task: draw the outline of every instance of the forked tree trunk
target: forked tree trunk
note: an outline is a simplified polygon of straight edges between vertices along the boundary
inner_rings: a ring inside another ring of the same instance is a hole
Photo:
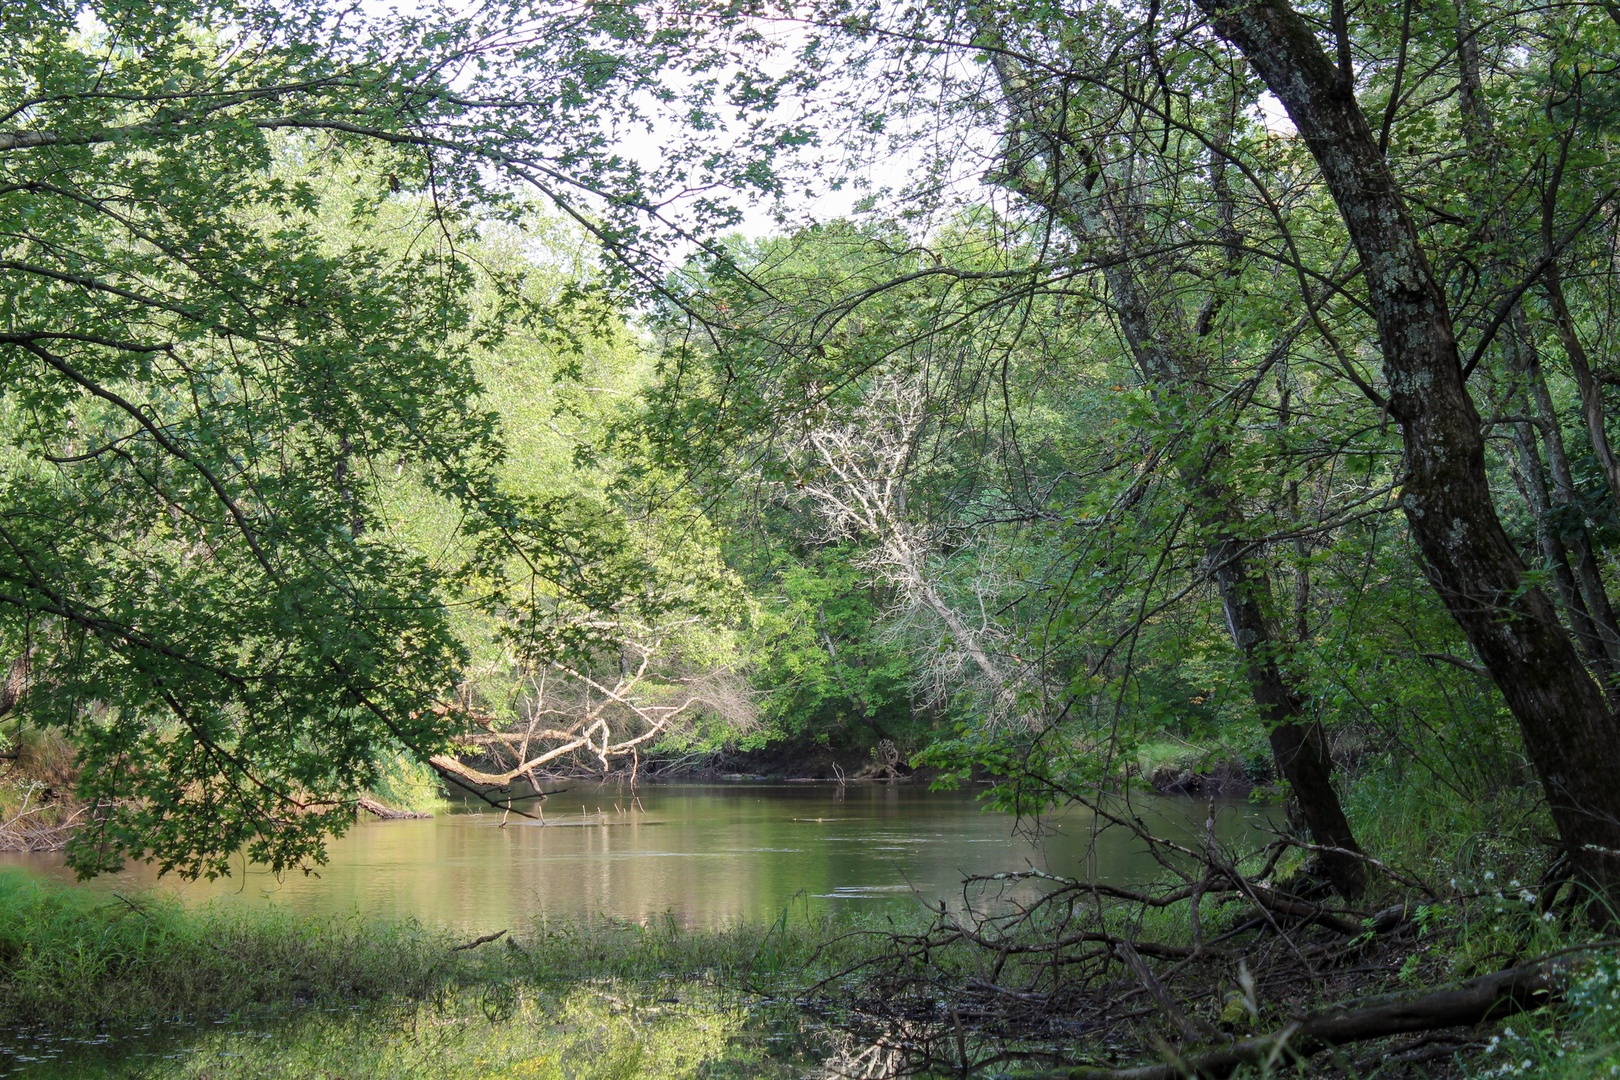
[[[1602,639],[1575,578],[1563,539],[1555,529],[1552,509],[1544,469],[1536,448],[1537,443],[1530,421],[1515,424],[1515,443],[1518,453],[1522,493],[1534,519],[1534,528],[1543,559],[1576,640],[1590,668],[1606,683],[1612,674],[1612,668]],[[1611,706],[1616,702],[1614,687],[1605,686]]]
[[[1287,779],[1304,824],[1315,843],[1330,850],[1321,853],[1321,863],[1336,891],[1352,899],[1366,888],[1368,873],[1346,814],[1332,784],[1332,760],[1322,728],[1308,717],[1303,696],[1278,663],[1275,650],[1279,638],[1256,593],[1265,583],[1248,580],[1240,542],[1227,537],[1215,551],[1216,576],[1230,635],[1244,658],[1250,692],[1269,733],[1269,742],[1278,771]]]
[[[1353,95],[1353,78],[1330,62],[1305,21],[1283,0],[1198,0],[1217,33],[1238,48],[1284,106],[1320,168],[1364,267],[1368,300],[1377,319],[1391,414],[1400,423],[1404,444],[1401,504],[1424,559],[1427,574],[1506,699],[1542,783],[1559,836],[1579,878],[1612,907],[1620,901],[1620,786],[1613,778],[1620,756],[1620,728],[1543,591],[1527,583],[1524,566],[1501,525],[1489,490],[1479,416],[1465,387],[1451,313],[1418,242],[1417,231],[1377,142]]]

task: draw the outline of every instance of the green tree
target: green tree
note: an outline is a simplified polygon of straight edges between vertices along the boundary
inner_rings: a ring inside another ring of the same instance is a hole
[[[81,751],[81,795],[97,808],[69,854],[81,873],[107,869],[134,855],[186,873],[223,874],[236,850],[280,870],[321,856],[321,837],[344,826],[374,767],[402,747],[424,757],[445,750],[460,721],[440,707],[467,660],[445,605],[469,594],[521,625],[525,590],[502,571],[513,560],[591,562],[604,535],[589,512],[551,516],[501,485],[502,443],[470,362],[518,325],[543,327],[552,315],[501,273],[475,271],[469,251],[482,223],[519,218],[537,194],[588,229],[615,254],[616,282],[650,279],[645,246],[731,219],[713,199],[677,197],[725,174],[730,161],[697,136],[648,165],[605,151],[615,129],[667,110],[694,117],[731,100],[699,77],[673,92],[659,82],[670,62],[712,64],[719,53],[676,50],[681,28],[613,7],[537,13],[520,3],[366,21],[338,4],[30,2],[0,14],[0,306],[5,464],[0,490],[0,639],[34,674],[29,715],[64,728]],[[429,560],[383,524],[391,490],[417,483],[458,507],[463,541],[452,559]],[[581,604],[618,595],[610,543],[595,572],[574,575]],[[347,199],[336,205],[329,175],[347,177]]]
[[[1304,679],[1323,553],[1354,521],[1399,507],[1423,569],[1475,657],[1458,657],[1433,638],[1418,648],[1490,675],[1515,718],[1548,800],[1563,852],[1589,886],[1612,895],[1620,804],[1606,771],[1620,750],[1613,710],[1614,619],[1602,576],[1613,556],[1590,549],[1597,521],[1571,520],[1576,486],[1570,460],[1589,453],[1598,480],[1613,476],[1602,379],[1613,376],[1596,346],[1611,316],[1612,91],[1602,62],[1616,50],[1616,21],[1601,6],[1576,6],[1567,20],[1518,4],[1347,15],[1344,5],[1206,4],[1074,10],[991,5],[806,10],[802,63],[825,78],[817,86],[854,159],[896,142],[922,160],[893,215],[915,222],[883,275],[878,263],[771,343],[782,360],[772,382],[824,401],[877,358],[916,350],[918,321],[936,333],[967,305],[938,303],[859,355],[828,350],[847,323],[925,279],[987,282],[941,241],[936,211],[983,199],[984,136],[995,140],[991,178],[1011,191],[1004,215],[1030,257],[998,267],[999,295],[977,294],[976,312],[998,311],[1025,341],[1047,332],[1037,297],[1065,297],[1071,318],[1104,315],[1159,396],[1160,417],[1141,417],[1151,474],[1179,473],[1209,577],[1227,577],[1227,621],[1275,720],[1307,730],[1321,696]],[[1504,415],[1526,416],[1506,456],[1494,430]],[[1294,620],[1280,590],[1262,587],[1275,566],[1293,580]],[[1266,90],[1287,109],[1293,128],[1264,112]],[[1493,131],[1505,123],[1531,137],[1510,148]],[[1532,527],[1515,537],[1502,526],[1524,512]],[[1317,834],[1348,850],[1347,832],[1332,827]],[[1557,445],[1575,439],[1588,445],[1572,456]],[[1274,630],[1295,621],[1294,645]]]

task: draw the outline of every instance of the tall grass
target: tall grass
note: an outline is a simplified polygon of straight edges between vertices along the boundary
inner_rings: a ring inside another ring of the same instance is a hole
[[[623,982],[651,987],[703,985],[715,990],[779,990],[850,962],[875,946],[846,921],[835,921],[797,904],[772,923],[693,932],[667,917],[636,924],[612,920],[537,925],[532,932],[462,951],[450,935],[409,921],[304,916],[273,908],[248,909],[210,905],[191,909],[161,894],[117,895],[50,882],[19,871],[0,871],[0,1024],[13,1026],[84,1027],[145,1024],[173,1018],[226,1015],[250,1009],[427,1000],[460,989],[520,984],[558,993],[580,984]]]
[[[411,923],[382,923],[355,916],[344,919],[308,919],[273,910],[235,911],[220,907],[188,912],[177,901],[153,895],[119,896],[44,882],[21,872],[0,873],[0,1018],[13,1025],[46,1025],[56,1028],[152,1022],[178,1016],[225,1013],[253,1007],[426,996],[454,974],[445,936]]]
[[[246,1018],[165,1031],[160,1037],[113,1040],[12,1039],[12,1052],[32,1080],[128,1080],[133,1077],[173,1080],[330,1080],[354,1078],[513,1078],[517,1080],[664,1080],[801,1077],[811,1061],[787,1051],[740,1008],[716,1001],[702,988],[677,1000],[659,1000],[631,986],[578,987],[558,996],[519,986],[503,997],[485,989],[453,991],[437,1000],[382,1009],[308,1010],[277,1020]],[[0,1032],[0,1073],[4,1072],[4,1034]]]
[[[21,1063],[31,1076],[313,1077],[516,1076],[562,1080],[801,1075],[794,1044],[769,1037],[773,1023],[799,1029],[791,1003],[764,1003],[757,992],[785,991],[850,960],[870,941],[797,906],[771,924],[740,924],[720,931],[689,931],[670,919],[555,924],[465,951],[448,935],[407,922],[301,916],[272,909],[189,908],[160,895],[116,896],[37,879],[22,872],[0,872],[0,1074]]]
[[[1461,1075],[1475,1078],[1522,1077],[1567,1080],[1620,1076],[1620,950],[1604,946],[1605,932],[1580,914],[1574,885],[1564,885],[1555,904],[1547,893],[1555,866],[1547,841],[1554,831],[1539,790],[1519,763],[1503,762],[1481,776],[1450,769],[1429,770],[1374,760],[1346,790],[1345,804],[1365,848],[1382,860],[1426,884],[1437,898],[1419,909],[1417,939],[1399,974],[1411,987],[1449,982],[1572,948],[1579,964],[1567,997],[1557,1004],[1492,1025],[1478,1035],[1485,1048],[1460,1057]]]

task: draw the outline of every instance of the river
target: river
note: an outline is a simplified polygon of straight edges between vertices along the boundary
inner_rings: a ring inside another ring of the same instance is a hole
[[[1036,837],[1007,815],[986,810],[974,791],[935,792],[918,785],[726,782],[698,784],[644,783],[635,790],[585,782],[551,794],[544,803],[545,824],[512,817],[503,829],[500,814],[466,808],[427,820],[363,821],[330,845],[330,862],[311,875],[295,872],[278,879],[261,868],[241,865],[231,878],[210,882],[160,878],[143,865],[97,880],[89,887],[107,889],[153,887],[178,894],[187,901],[280,905],[306,913],[415,917],[421,924],[477,933],[527,927],[533,920],[609,917],[639,921],[668,915],[685,926],[710,927],[740,920],[773,920],[790,904],[849,910],[959,898],[963,876],[1029,868],[1119,884],[1150,880],[1162,871],[1141,842],[1121,828],[1101,830],[1088,810],[1067,810],[1046,817]],[[1209,803],[1197,799],[1138,797],[1133,809],[1158,834],[1201,847]],[[1217,836],[1233,847],[1261,846],[1276,810],[1240,802],[1216,805]],[[0,862],[69,878],[59,856],[7,855]]]

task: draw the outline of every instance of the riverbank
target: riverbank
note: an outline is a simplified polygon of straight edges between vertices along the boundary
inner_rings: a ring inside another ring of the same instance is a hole
[[[716,752],[701,758],[646,756],[634,772],[625,768],[604,775],[592,767],[546,775],[542,788],[547,790],[579,784],[629,784],[640,782],[766,781],[929,786],[940,776],[937,768],[912,766],[892,744],[864,753],[835,753],[825,748],[774,746],[744,753]],[[67,845],[87,811],[74,793],[77,772],[71,747],[57,732],[24,727],[17,734],[9,762],[0,766],[0,852],[55,852]],[[1261,756],[1222,746],[1202,746],[1167,737],[1145,743],[1119,769],[1119,781],[1164,795],[1242,799],[1270,782],[1269,763]],[[372,786],[355,801],[358,817],[391,820],[426,817],[451,811],[458,802],[429,767],[401,753],[381,765]],[[986,785],[995,781],[987,772],[975,780]],[[470,792],[457,792],[464,801]]]
[[[404,921],[187,906],[156,894],[109,895],[0,872],[0,1075],[91,1078],[521,1077],[565,1080],[678,1080],[884,1074],[928,1056],[927,1076],[963,1075],[951,1062],[971,1060],[970,1076],[1058,1077],[1042,1061],[1127,1062],[1132,1054],[1097,1026],[1096,1016],[1118,1007],[1152,1019],[1161,1008],[1130,984],[1111,987],[1108,1003],[1089,1004],[1082,974],[1048,967],[1053,926],[1029,924],[1014,955],[991,956],[959,933],[938,937],[949,916],[830,918],[799,907],[776,920],[691,931],[671,920],[555,922],[469,939]],[[1586,1080],[1620,1065],[1620,961],[1611,950],[1578,951],[1550,1006],[1494,1022],[1366,1043],[1315,1061],[1310,1074],[1362,1080],[1523,1077]],[[1548,952],[1586,943],[1579,930],[1549,925],[1512,893],[1480,904],[1478,890],[1469,902],[1430,906],[1408,933],[1356,947],[1356,965],[1324,963],[1320,973],[1337,997],[1388,989],[1421,1001],[1426,989],[1511,962],[1505,942]],[[1266,993],[1268,971],[1257,971],[1246,996],[1184,1001],[1187,1023],[1209,1024],[1219,1046],[1286,1025],[1299,1006]],[[1137,924],[1137,938],[1186,944],[1190,927],[1171,909]],[[1004,1009],[986,1007],[1030,975],[1040,987]],[[1208,914],[1209,934],[1243,917],[1216,905]],[[1046,1015],[1052,1001],[1068,1001],[1056,1021]]]
[[[913,766],[902,752],[881,745],[871,751],[839,753],[821,746],[770,746],[746,752],[717,752],[699,760],[687,757],[664,760],[653,754],[637,767],[640,777],[691,780],[770,780],[933,784],[941,772],[930,765]],[[1159,795],[1187,795],[1225,799],[1242,798],[1275,782],[1268,746],[1235,747],[1221,744],[1199,745],[1163,733],[1144,742],[1118,767],[1118,783],[1133,782]],[[999,778],[986,770],[974,778],[977,783],[994,783]],[[628,769],[611,775],[629,777]]]
[[[0,872],[0,1074],[54,1077],[128,1076],[131,1060],[145,1060],[143,1075],[183,1077],[484,1076],[607,1078],[794,1075],[813,1039],[786,1044],[772,1026],[782,1019],[773,992],[785,1000],[807,974],[850,959],[846,925],[792,918],[701,933],[682,931],[670,921],[569,923],[464,941],[413,922],[304,916],[212,906],[192,910],[160,894],[109,895]]]
[[[1096,836],[1092,816],[1082,809],[1052,813],[1039,840],[1007,814],[987,808],[982,786],[940,792],[918,783],[649,782],[636,786],[592,782],[559,784],[540,805],[525,804],[532,817],[510,816],[470,801],[430,820],[361,820],[327,846],[328,861],[312,876],[294,872],[277,878],[263,867],[234,862],[229,879],[190,882],[137,863],[86,884],[100,891],[157,888],[196,906],[215,900],[246,907],[272,906],[321,915],[363,910],[375,916],[446,927],[469,938],[505,928],[518,935],[536,920],[612,918],[638,922],[669,914],[688,927],[720,928],[739,921],[773,922],[787,909],[806,903],[820,910],[905,911],[959,897],[962,875],[1036,865],[1064,874],[1088,860],[1102,878],[1122,885],[1158,874],[1160,865],[1119,829]],[[1254,850],[1281,818],[1273,808],[1231,802],[1220,807],[1217,834],[1238,850]],[[1202,835],[1208,806],[1199,799],[1148,797],[1138,810],[1163,830]],[[59,855],[6,855],[0,863],[72,880]]]
[[[1368,757],[1343,797],[1376,864],[1369,893],[1352,901],[1324,896],[1280,815],[1249,804],[1182,798],[1118,800],[1048,821],[1037,867],[1004,822],[967,793],[929,793],[925,786],[751,783],[573,787],[546,800],[547,820],[501,825],[499,813],[374,824],[340,840],[322,877],[188,886],[183,902],[133,887],[133,877],[68,887],[27,878],[0,901],[0,1045],[33,1076],[122,1076],[126,1059],[147,1054],[150,1076],[474,1076],[804,1076],[828,1058],[859,1068],[932,1068],[941,1075],[1050,1061],[1120,1064],[1150,1059],[1168,1029],[1181,1047],[1206,1052],[1235,1040],[1287,1040],[1295,1024],[1394,1000],[1422,1009],[1509,972],[1535,986],[1532,996],[1443,1024],[1310,1057],[1316,1076],[1406,1078],[1529,1076],[1581,1080],[1620,1065],[1620,955],[1580,910],[1579,894],[1536,840],[1548,829],[1534,786],[1504,770],[1494,787],[1437,784],[1433,775]],[[1012,901],[1035,918],[996,922]],[[1159,836],[1163,862],[1137,850]],[[984,875],[965,891],[963,870]]]

